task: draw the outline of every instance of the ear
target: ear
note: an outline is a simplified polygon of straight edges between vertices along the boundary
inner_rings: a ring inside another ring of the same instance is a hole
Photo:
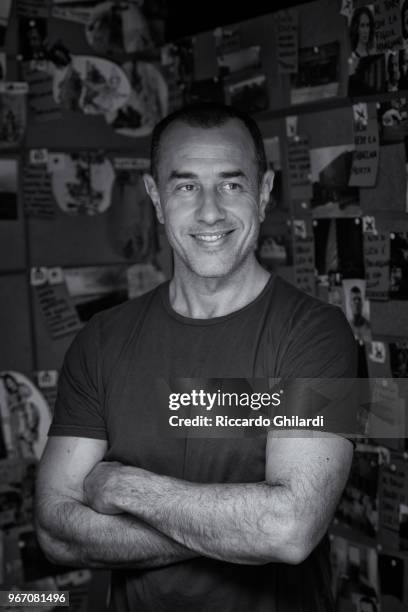
[[[158,188],[156,182],[150,174],[146,173],[143,175],[143,179],[146,191],[150,197],[154,206],[158,220],[162,225],[164,222],[164,218],[162,209],[160,199]]]
[[[261,222],[265,219],[265,215],[266,207],[268,204],[272,190],[274,181],[274,172],[271,170],[267,170],[264,175],[262,181],[260,189],[259,214],[259,218]]]

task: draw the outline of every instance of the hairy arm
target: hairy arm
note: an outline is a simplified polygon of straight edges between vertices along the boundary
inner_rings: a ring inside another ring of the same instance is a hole
[[[79,566],[116,568],[125,567],[148,568],[163,566],[197,556],[197,553],[191,551],[136,517],[129,515],[106,515],[98,512],[88,506],[84,497],[83,482],[86,475],[104,456],[107,445],[105,441],[92,439],[60,436],[56,436],[49,439],[39,467],[36,489],[36,527],[39,543],[50,560],[56,563]]]
[[[336,436],[314,437],[311,431],[301,438],[297,431],[294,438],[288,431],[285,437],[269,435],[266,454],[265,482],[238,484],[198,484],[152,473],[141,469],[108,462],[98,464],[85,479],[85,492],[90,505],[103,513],[125,512],[148,524],[198,554],[234,563],[259,564],[274,562],[299,563],[307,557],[325,533],[347,479],[351,463],[352,447],[351,442]]]

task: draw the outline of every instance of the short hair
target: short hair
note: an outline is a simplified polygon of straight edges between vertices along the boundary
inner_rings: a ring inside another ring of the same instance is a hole
[[[404,17],[405,13],[408,9],[408,0],[404,0],[404,1],[401,8],[401,13],[402,31],[402,35],[404,39],[408,38],[408,32],[405,26]]]
[[[356,294],[356,293],[360,293],[360,294],[362,293],[361,288],[357,286],[353,286],[352,288],[351,286],[350,292]]]
[[[230,120],[237,119],[243,123],[247,129],[252,139],[254,145],[256,160],[258,167],[258,177],[260,182],[268,167],[262,135],[258,126],[252,117],[230,106],[217,103],[200,103],[190,105],[175,111],[164,118],[156,125],[153,131],[151,141],[151,174],[157,181],[158,175],[158,165],[160,149],[160,144],[163,134],[169,125],[177,121],[182,122],[190,126],[204,128],[212,128],[221,126]]]
[[[367,47],[369,48],[373,47],[374,37],[374,18],[372,12],[365,6],[355,9],[350,25],[350,38],[353,51],[357,46],[359,38],[359,25],[360,19],[363,15],[367,16],[369,20],[370,30],[368,42]]]

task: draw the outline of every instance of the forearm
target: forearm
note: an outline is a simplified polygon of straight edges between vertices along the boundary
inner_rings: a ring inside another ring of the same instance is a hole
[[[67,498],[52,502],[47,501],[37,505],[37,515],[36,522],[38,539],[44,551],[52,561],[60,564],[100,568],[123,568],[127,567],[144,568],[159,567],[198,556],[197,554],[158,531],[151,526],[132,516],[126,515],[109,515],[101,514],[78,501]]]
[[[275,561],[298,563],[299,543],[294,526],[293,499],[285,486],[272,486],[266,483],[228,484],[197,484],[154,474],[140,470],[135,474],[133,468],[124,467],[115,490],[116,506],[122,511],[129,513],[201,555],[235,563],[260,564]]]

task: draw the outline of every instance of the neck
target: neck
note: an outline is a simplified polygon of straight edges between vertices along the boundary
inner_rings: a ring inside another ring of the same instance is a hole
[[[244,266],[225,277],[200,277],[185,268],[181,274],[180,266],[175,265],[174,276],[170,283],[169,292],[170,302],[173,309],[180,314],[192,318],[210,318],[227,315],[242,308],[254,300],[262,292],[271,275],[253,258]]]
[[[360,56],[365,56],[369,54],[368,45],[369,44],[364,44],[359,42],[355,50]]]

